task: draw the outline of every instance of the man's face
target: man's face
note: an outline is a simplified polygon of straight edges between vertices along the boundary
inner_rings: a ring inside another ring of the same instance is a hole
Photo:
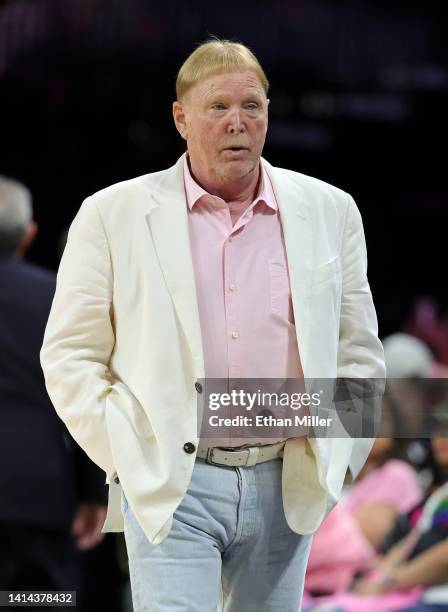
[[[194,85],[186,95],[182,103],[174,102],[173,113],[177,128],[187,143],[192,168],[209,181],[225,182],[242,178],[252,172],[257,168],[265,140],[268,122],[268,102],[263,88],[257,76],[249,71],[244,72],[226,72],[211,76]]]

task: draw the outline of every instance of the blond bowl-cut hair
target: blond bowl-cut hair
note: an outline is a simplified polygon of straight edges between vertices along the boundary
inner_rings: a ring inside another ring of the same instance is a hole
[[[269,87],[269,83],[264,71],[256,57],[249,48],[240,43],[222,39],[211,39],[199,45],[190,55],[182,65],[177,75],[176,88],[177,100],[181,101],[192,87],[197,83],[211,75],[226,72],[241,71],[251,71],[257,76],[266,94]]]

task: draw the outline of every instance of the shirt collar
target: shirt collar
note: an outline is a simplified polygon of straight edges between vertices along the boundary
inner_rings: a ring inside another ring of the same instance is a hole
[[[200,186],[194,179],[190,171],[187,157],[188,153],[186,152],[183,159],[183,164],[184,182],[187,202],[189,210],[191,211],[196,203],[204,196],[209,196],[211,195]],[[261,164],[261,183],[259,192],[254,202],[263,201],[268,206],[275,211],[277,211],[278,207],[270,180],[262,161]]]

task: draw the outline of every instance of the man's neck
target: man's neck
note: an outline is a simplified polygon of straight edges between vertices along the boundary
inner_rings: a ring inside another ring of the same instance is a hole
[[[237,203],[252,202],[255,198],[258,192],[261,178],[260,162],[254,170],[247,175],[238,179],[234,179],[228,180],[218,177],[214,180],[209,179],[193,168],[190,159],[187,158],[191,174],[194,180],[206,191],[212,195],[218,196],[228,203]]]

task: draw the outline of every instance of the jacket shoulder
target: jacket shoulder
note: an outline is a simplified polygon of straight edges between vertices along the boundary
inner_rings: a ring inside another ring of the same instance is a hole
[[[291,170],[282,168],[275,168],[276,171],[282,174],[299,188],[311,195],[321,196],[341,201],[342,202],[347,202],[347,198],[350,197],[348,193],[342,189],[336,186],[315,177]]]
[[[157,186],[169,170],[163,170],[146,174],[126,180],[115,183],[104,188],[88,196],[87,200],[94,204],[100,209],[107,207],[115,203],[118,205],[124,201],[128,204],[136,198],[147,198],[150,194]]]

